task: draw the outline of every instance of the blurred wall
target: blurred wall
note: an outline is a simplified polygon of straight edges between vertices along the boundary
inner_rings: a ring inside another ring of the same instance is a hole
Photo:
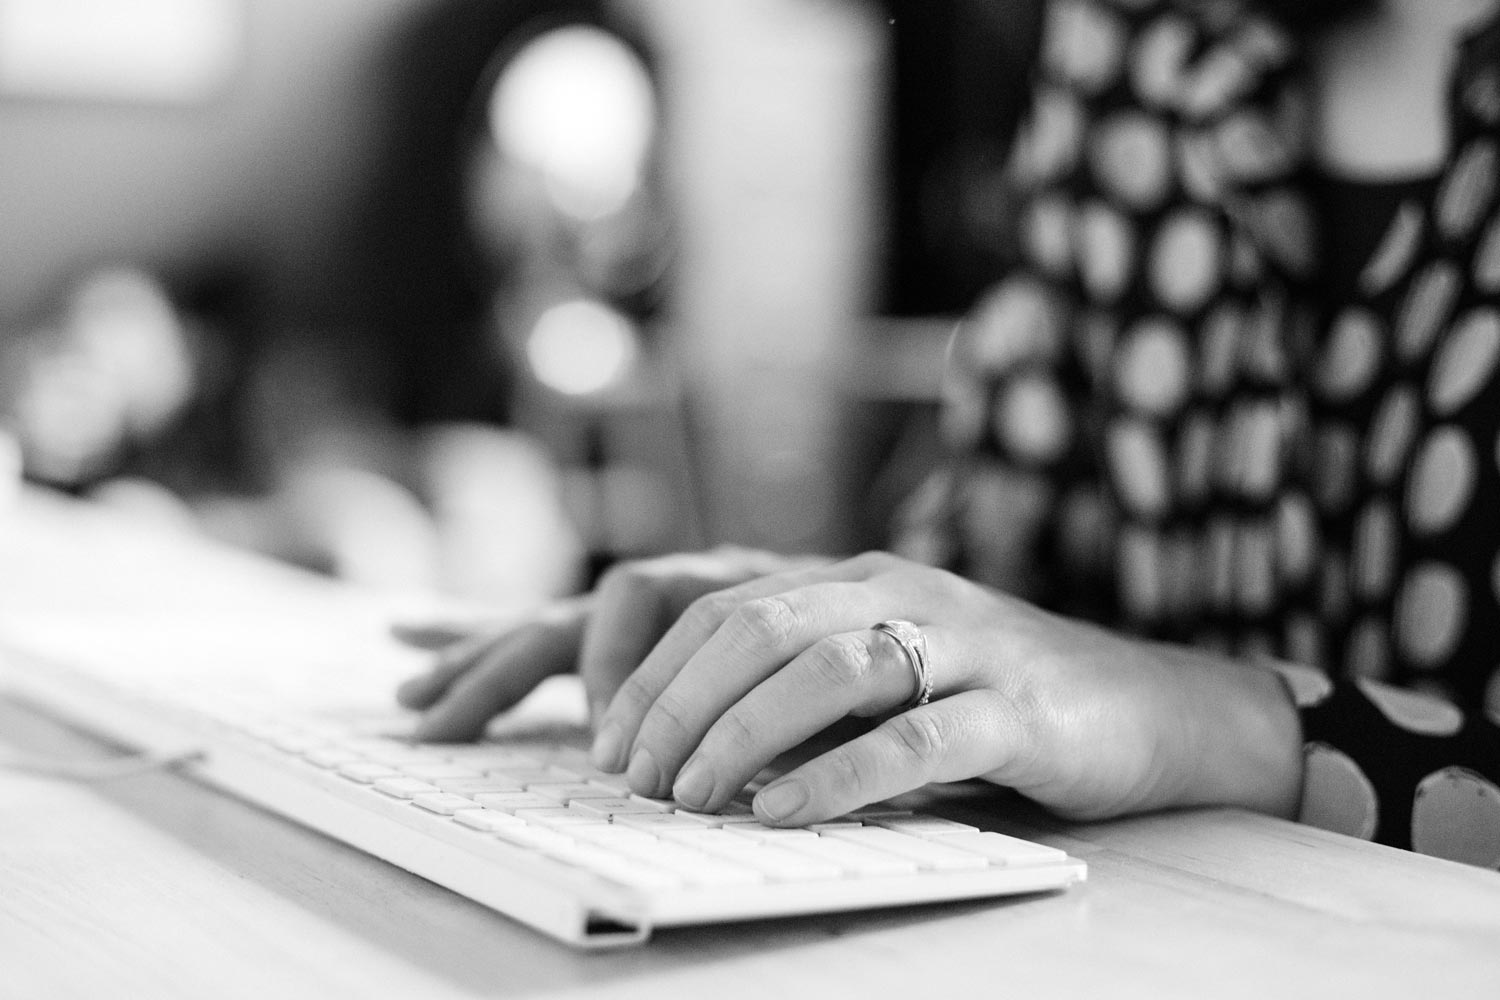
[[[847,432],[849,377],[876,294],[882,167],[880,152],[886,66],[886,16],[879,5],[857,0],[630,0],[646,14],[661,48],[668,86],[671,154],[684,228],[676,311],[681,349],[695,378],[706,465],[710,539],[787,550],[845,550],[853,541]]]
[[[247,0],[243,7],[243,60],[222,92],[208,103],[178,105],[0,95],[0,321],[12,320],[37,306],[62,276],[79,267],[124,256],[180,274],[246,260],[265,277],[262,283],[284,308],[294,311],[316,299],[347,235],[340,227],[365,174],[378,110],[371,94],[371,53],[418,0]]]
[[[704,460],[709,538],[785,548],[840,548],[846,536],[840,389],[856,327],[872,303],[885,19],[878,5],[860,0],[614,0],[623,12],[640,20],[657,49],[669,103],[668,162],[680,208],[681,258],[669,323],[684,361]],[[81,267],[123,256],[187,280],[231,266],[255,275],[260,308],[287,323],[339,323],[340,264],[360,240],[354,207],[371,182],[383,108],[381,55],[385,44],[425,0],[245,0],[244,62],[221,95],[206,105],[171,106],[59,101],[0,94],[0,327],[41,307],[60,279]]]

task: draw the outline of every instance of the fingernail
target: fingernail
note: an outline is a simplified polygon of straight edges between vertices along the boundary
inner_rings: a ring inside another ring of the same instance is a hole
[[[621,729],[617,723],[605,724],[596,736],[591,748],[590,757],[594,766],[611,773],[618,773],[622,768],[625,748]]]
[[[770,785],[760,791],[754,800],[754,806],[765,818],[778,822],[786,820],[803,807],[809,799],[809,790],[803,782],[794,780],[787,780]]]
[[[713,795],[715,784],[711,768],[698,758],[692,758],[680,773],[672,789],[673,797],[681,804],[695,810],[699,810],[706,805]]]
[[[639,794],[650,797],[659,797],[661,793],[661,777],[659,768],[648,750],[643,748],[637,750],[630,759],[627,776],[631,788]]]

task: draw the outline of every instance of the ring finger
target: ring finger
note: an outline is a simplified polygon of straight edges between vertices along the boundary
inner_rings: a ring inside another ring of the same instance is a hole
[[[598,722],[599,728],[591,753],[595,765],[609,771],[625,770],[643,723],[666,691],[675,684],[689,663],[714,658],[726,638],[720,634],[760,600],[811,589],[815,591],[862,579],[870,572],[858,558],[835,564],[818,565],[780,573],[707,594],[694,601],[614,693],[613,698]],[[809,615],[820,622],[816,632],[804,635],[811,627],[783,637],[782,643],[734,640],[730,653],[745,654],[747,641],[755,647],[750,655],[757,662],[745,670],[742,655],[723,661],[735,665],[727,670],[715,669],[711,688],[721,688],[723,676],[744,676],[746,688],[786,662],[817,634],[828,634],[819,616]],[[726,690],[724,703],[712,709],[711,718],[744,692]],[[648,794],[662,794],[657,781],[643,779],[643,785],[658,789]],[[832,626],[837,629],[854,623],[850,622]],[[687,702],[697,707],[701,698]],[[867,610],[855,621],[867,618]]]
[[[823,638],[754,688],[715,721],[679,773],[671,793],[682,805],[705,812],[720,809],[753,777],[782,754],[849,715],[874,716],[902,708],[921,690],[917,671],[902,645],[892,636],[874,627]],[[949,637],[942,629],[924,629],[929,662],[956,662],[943,654]],[[949,671],[933,677],[933,696],[959,691],[965,679]]]

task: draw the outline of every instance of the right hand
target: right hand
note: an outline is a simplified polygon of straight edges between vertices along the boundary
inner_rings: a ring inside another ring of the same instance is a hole
[[[414,733],[419,740],[440,742],[472,740],[481,735],[491,718],[515,705],[547,677],[577,669],[583,679],[591,720],[600,717],[619,687],[693,601],[708,593],[762,579],[767,595],[779,592],[825,560],[727,547],[702,554],[684,554],[618,564],[605,574],[593,594],[555,602],[528,616],[459,626],[430,623],[397,625],[394,632],[406,642],[440,651],[430,671],[403,683],[396,694],[400,704],[423,713]]]

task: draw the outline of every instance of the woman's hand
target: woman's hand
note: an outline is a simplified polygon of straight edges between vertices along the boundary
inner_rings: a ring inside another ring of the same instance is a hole
[[[931,782],[981,777],[1016,789],[1067,816],[1096,817],[1176,805],[1223,802],[1287,814],[1297,800],[1300,760],[1296,713],[1274,674],[1186,649],[1133,640],[1053,615],[950,574],[881,553],[835,563],[784,565],[768,575],[746,573],[727,587],[683,571],[693,565],[665,560],[627,568],[595,594],[592,609],[544,634],[556,637],[550,645],[520,629],[470,657],[464,680],[477,689],[478,709],[451,705],[452,716],[472,727],[546,674],[565,668],[570,649],[578,650],[596,721],[595,764],[627,773],[633,790],[704,811],[722,807],[770,761],[847,716],[887,717],[874,728],[793,770],[757,793],[755,811],[766,822],[789,826],[815,822]],[[934,682],[932,703],[892,715],[912,698],[915,676],[900,645],[872,625],[896,618],[914,621],[925,633]],[[463,684],[454,684],[441,702],[464,702]],[[546,666],[521,654],[550,655]]]
[[[405,707],[424,711],[415,736],[430,741],[474,740],[492,717],[516,704],[545,678],[577,669],[582,674],[592,717],[597,721],[621,684],[692,601],[704,594],[777,573],[820,564],[821,560],[788,557],[735,547],[619,564],[604,575],[592,595],[555,602],[531,614],[473,621],[425,622],[396,626],[396,635],[407,642],[439,653],[430,671],[403,684],[396,696]]]

